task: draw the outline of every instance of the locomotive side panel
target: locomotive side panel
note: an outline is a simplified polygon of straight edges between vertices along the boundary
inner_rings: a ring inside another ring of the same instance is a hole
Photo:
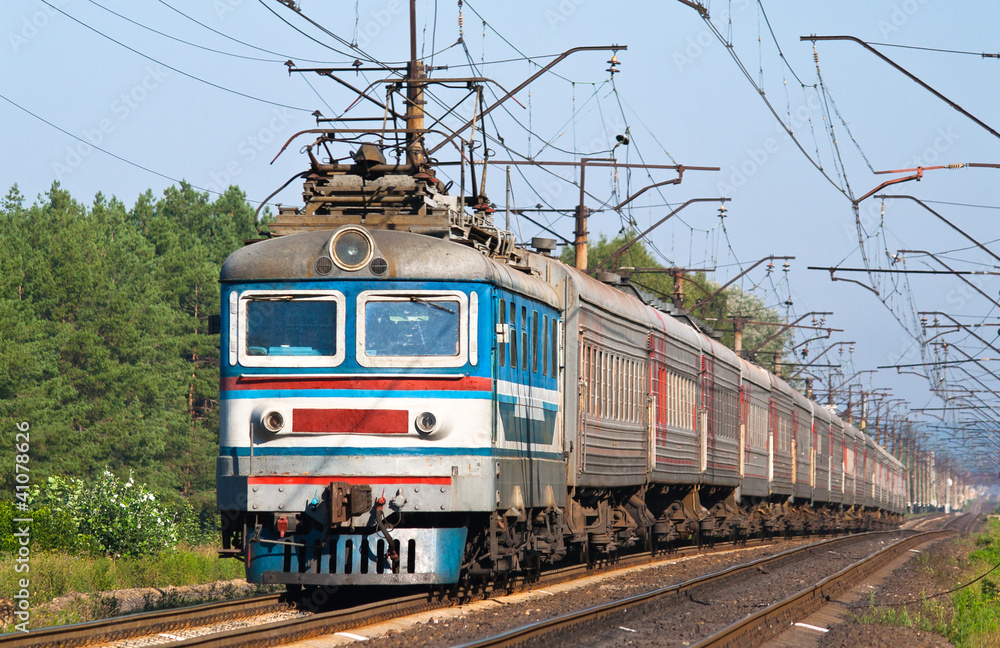
[[[497,289],[492,300],[494,331],[491,353],[495,378],[495,416],[493,430],[493,456],[498,482],[497,508],[520,510],[551,506],[564,506],[566,495],[566,472],[564,466],[561,411],[560,371],[560,319],[558,310],[510,291]]]

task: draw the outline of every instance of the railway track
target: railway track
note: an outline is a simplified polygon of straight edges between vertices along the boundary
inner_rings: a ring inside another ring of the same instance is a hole
[[[698,648],[746,648],[759,645],[779,634],[793,622],[807,616],[811,611],[851,588],[858,582],[881,568],[896,557],[917,545],[958,532],[966,533],[979,518],[975,515],[964,515],[944,522],[940,529],[922,532],[910,531],[908,536],[850,565],[830,576],[773,605],[760,610],[706,638],[682,644]],[[531,624],[496,636],[463,644],[456,648],[498,648],[514,646],[529,646],[559,643],[585,625],[618,614],[673,596],[684,595],[699,603],[692,591],[743,574],[751,575],[758,571],[766,572],[772,566],[797,554],[815,550],[818,544],[830,547],[837,543],[853,541],[864,535],[879,535],[885,531],[833,539],[798,548],[708,575],[639,595]],[[619,626],[618,630],[636,632],[630,628]],[[644,645],[666,645],[666,643],[647,643]]]
[[[725,580],[744,575],[749,578],[759,572],[766,573],[778,564],[804,552],[810,552],[822,547],[832,550],[837,544],[855,541],[865,536],[871,537],[899,532],[874,532],[832,539],[797,548],[731,568],[645,593],[528,625],[492,637],[463,644],[456,648],[495,648],[563,643],[571,636],[573,643],[586,643],[581,638],[593,622],[605,619],[605,625],[615,625],[622,614],[671,597],[685,596],[696,603],[710,605],[698,599],[695,590],[721,583]],[[913,546],[942,535],[954,533],[951,529],[923,533],[913,532],[907,537],[841,571],[786,601],[760,611],[708,638],[683,644],[700,648],[723,646],[755,646],[771,636],[762,629],[784,630],[787,619],[801,618],[808,605],[826,601],[826,596],[835,596],[838,588],[850,587],[856,579],[875,570],[893,557]],[[594,645],[600,645],[605,637],[596,638],[600,630],[594,629]],[[644,645],[667,645],[667,636],[661,636],[662,642],[648,643]],[[637,632],[630,628],[619,626],[618,630]],[[682,645],[678,639],[675,645]]]
[[[163,645],[174,647],[202,646],[206,647],[272,645],[341,631],[408,615],[453,605],[456,597],[461,600],[491,597],[530,587],[543,587],[591,575],[695,555],[708,555],[713,552],[733,550],[733,543],[717,543],[713,548],[684,547],[669,553],[639,553],[592,565],[577,565],[548,571],[535,581],[510,583],[507,587],[483,592],[454,592],[438,595],[418,594],[342,609],[313,613],[304,612],[284,595],[274,595],[137,614],[97,621],[0,636],[0,648],[76,648],[110,644],[117,647]],[[755,538],[740,547],[763,546],[771,541]],[[258,621],[275,615],[285,617],[271,622]],[[245,626],[240,628],[230,627],[238,624]]]
[[[278,613],[294,611],[294,607],[281,595],[268,595],[258,597],[143,613],[92,622],[34,630],[27,633],[13,633],[0,637],[0,645],[4,648],[43,648],[52,647],[71,648],[116,642],[138,637],[165,635],[184,629],[223,623]]]

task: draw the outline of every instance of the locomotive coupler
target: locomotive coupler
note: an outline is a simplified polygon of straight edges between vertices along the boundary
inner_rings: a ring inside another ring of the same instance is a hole
[[[390,534],[389,528],[385,521],[384,513],[383,509],[385,505],[386,501],[384,497],[379,497],[376,502],[375,515],[376,528],[380,534],[382,534],[387,543],[387,547],[386,554],[392,564],[393,572],[398,568],[399,556],[395,543]]]

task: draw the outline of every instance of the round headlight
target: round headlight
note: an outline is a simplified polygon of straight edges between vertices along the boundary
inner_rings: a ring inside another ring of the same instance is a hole
[[[336,264],[342,269],[352,271],[362,268],[369,262],[372,256],[373,247],[372,242],[368,234],[359,228],[346,228],[335,235],[331,245],[332,256]]]
[[[272,410],[264,414],[261,419],[262,424],[269,432],[276,433],[282,429],[284,425],[284,418],[280,412]]]
[[[436,416],[432,413],[428,412],[424,412],[417,415],[414,422],[417,432],[422,435],[430,435],[437,429],[438,423]]]

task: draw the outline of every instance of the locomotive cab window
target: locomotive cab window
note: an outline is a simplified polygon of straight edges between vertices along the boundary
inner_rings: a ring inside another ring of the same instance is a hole
[[[468,299],[464,293],[453,291],[365,291],[358,296],[357,339],[357,361],[363,366],[375,367],[410,366],[452,367],[463,366],[467,362],[469,334]]]
[[[344,360],[344,299],[342,294],[323,291],[245,291],[239,297],[238,359],[241,365],[252,367],[280,367],[337,366]]]

